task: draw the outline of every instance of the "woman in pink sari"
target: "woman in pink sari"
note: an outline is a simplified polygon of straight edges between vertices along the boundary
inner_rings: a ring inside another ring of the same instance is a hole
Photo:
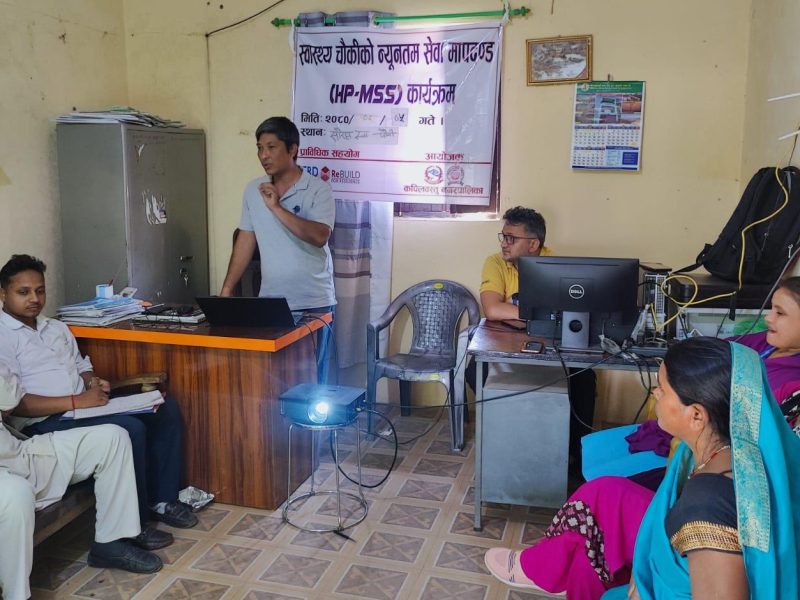
[[[630,582],[634,544],[644,515],[654,495],[653,491],[622,477],[601,477],[581,485],[559,510],[545,533],[545,537],[533,546],[521,551],[502,548],[492,548],[484,555],[487,568],[500,580],[513,587],[536,589],[581,600],[598,600],[606,590]],[[800,277],[793,277],[782,282],[773,296],[771,309],[766,318],[767,331],[732,340],[756,350],[764,362],[769,385],[779,404],[800,388]]]

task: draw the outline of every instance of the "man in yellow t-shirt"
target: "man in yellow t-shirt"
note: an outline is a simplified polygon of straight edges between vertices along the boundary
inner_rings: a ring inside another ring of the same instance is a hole
[[[506,211],[503,216],[504,224],[499,237],[501,252],[488,257],[483,265],[480,289],[480,300],[486,319],[504,321],[513,326],[517,326],[507,322],[520,319],[516,296],[519,289],[518,258],[525,256],[552,256],[551,250],[545,246],[546,224],[541,214],[532,209],[517,206]],[[594,414],[595,392],[595,374],[590,370],[581,370],[570,375],[570,395],[572,406],[570,421],[570,434],[569,451],[573,472],[580,474],[580,438],[590,432]],[[465,376],[473,390],[476,376],[474,361],[468,365]],[[519,321],[519,328],[525,328],[524,321]],[[483,376],[485,382],[486,376],[485,370]]]
[[[506,211],[503,216],[504,222],[502,230],[498,235],[502,252],[490,256],[486,259],[482,271],[480,290],[480,299],[483,311],[488,320],[508,320],[519,319],[519,310],[515,299],[519,288],[518,259],[523,256],[544,256],[551,255],[550,249],[545,246],[546,226],[543,216],[533,209],[517,206]]]

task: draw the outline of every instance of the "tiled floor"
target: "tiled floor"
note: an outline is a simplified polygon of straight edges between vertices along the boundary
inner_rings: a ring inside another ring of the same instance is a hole
[[[392,417],[402,440],[431,430],[415,442],[401,447],[398,466],[387,481],[377,489],[365,491],[370,510],[365,522],[347,531],[351,541],[334,534],[305,533],[283,523],[279,513],[213,503],[199,514],[200,524],[192,530],[172,530],[177,541],[159,553],[166,566],[155,575],[136,575],[114,570],[100,570],[86,566],[86,556],[92,535],[92,516],[79,520],[37,548],[32,578],[33,598],[87,598],[103,600],[143,599],[262,600],[338,599],[411,600],[536,600],[550,597],[545,594],[522,593],[503,585],[487,573],[482,558],[486,548],[501,544],[520,547],[540,537],[554,510],[490,504],[484,507],[484,531],[477,533],[472,528],[473,442],[469,431],[465,453],[450,452],[447,418],[437,421],[417,415],[409,418]],[[377,481],[391,461],[392,449],[387,442],[374,438],[361,442],[365,481]],[[333,496],[318,496],[298,506],[295,518],[299,523],[319,526],[335,523],[336,504]],[[333,487],[334,473],[329,454],[318,469],[317,480],[325,488]],[[342,436],[342,455],[349,454],[344,469],[354,474],[354,435]],[[345,506],[355,510],[354,501]]]

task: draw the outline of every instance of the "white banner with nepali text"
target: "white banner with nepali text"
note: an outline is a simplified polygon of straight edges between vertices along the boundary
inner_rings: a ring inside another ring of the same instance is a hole
[[[330,183],[336,198],[411,203],[488,205],[496,135],[502,26],[498,23],[427,28],[391,29],[336,27],[296,29],[294,43],[293,120],[302,134],[298,162],[306,171]]]

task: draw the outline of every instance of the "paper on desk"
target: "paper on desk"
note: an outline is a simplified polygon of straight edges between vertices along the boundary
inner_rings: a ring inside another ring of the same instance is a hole
[[[164,399],[160,391],[156,390],[150,392],[118,397],[110,399],[106,405],[88,408],[80,408],[73,411],[68,411],[63,414],[61,419],[80,419],[117,414],[142,413],[154,412],[160,404],[163,404]]]

